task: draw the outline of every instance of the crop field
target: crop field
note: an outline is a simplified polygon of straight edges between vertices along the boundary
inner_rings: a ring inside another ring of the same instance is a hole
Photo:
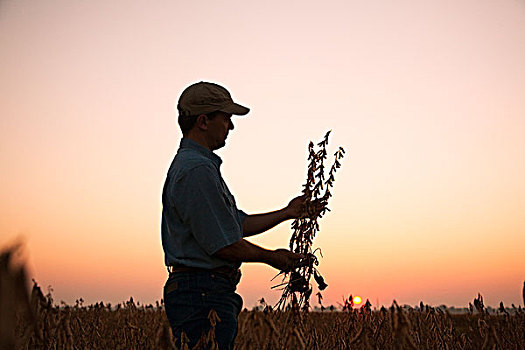
[[[451,314],[438,308],[422,305],[415,308],[401,307],[395,303],[390,307],[375,311],[365,308],[346,307],[344,311],[303,312],[297,310],[275,311],[268,307],[242,311],[240,318],[236,349],[525,349],[525,312],[521,307],[488,313],[478,296],[474,308],[464,314]],[[7,334],[6,319],[3,320],[1,349],[175,349],[170,329],[161,304],[153,305],[137,305],[132,299],[124,304],[112,305],[100,303],[85,306],[80,300],[73,306],[64,305],[60,306],[53,305],[52,295],[44,296],[36,283],[29,297],[28,308],[19,307],[16,313],[12,337]],[[214,347],[213,326],[208,333],[206,341]],[[211,324],[219,322],[213,313],[209,313]],[[183,350],[189,348],[182,343]]]
[[[283,311],[277,311],[262,301],[260,307],[240,312],[239,331],[235,345],[235,349],[525,349],[525,310],[520,307],[505,308],[502,303],[497,310],[485,308],[482,296],[478,295],[465,313],[452,315],[446,310],[421,304],[416,307],[399,306],[395,301],[390,308],[371,309],[369,303],[359,309],[346,302],[341,311],[326,309],[321,312],[309,312],[288,308]],[[151,305],[141,305],[132,300],[116,305],[100,303],[85,305],[81,299],[74,305],[56,305],[50,292],[45,295],[34,280],[32,290],[27,288],[24,265],[16,267],[11,263],[13,251],[6,251],[0,255],[0,349],[175,349],[173,337],[161,302]],[[212,310],[209,315],[210,329],[203,339],[210,349],[216,349],[214,338],[214,327],[220,320]],[[181,349],[189,350],[182,337]]]

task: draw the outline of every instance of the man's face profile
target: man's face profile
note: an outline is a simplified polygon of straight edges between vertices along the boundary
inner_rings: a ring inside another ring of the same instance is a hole
[[[208,118],[207,125],[207,131],[209,143],[212,150],[216,150],[225,146],[225,141],[228,135],[229,131],[234,129],[233,121],[231,121],[232,114],[230,114],[218,111],[215,117],[211,119]]]

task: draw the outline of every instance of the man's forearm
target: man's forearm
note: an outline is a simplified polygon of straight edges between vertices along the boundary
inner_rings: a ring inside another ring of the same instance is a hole
[[[245,219],[242,226],[243,232],[243,237],[247,237],[255,235],[266,231],[272,228],[282,222],[291,218],[291,216],[287,213],[286,209],[282,209],[273,212],[261,214],[248,215]]]
[[[268,263],[271,258],[270,258],[272,251],[261,247],[249,242],[244,239],[242,239],[237,242],[229,246],[223,248],[218,251],[215,255],[223,259],[236,262],[257,262]]]
[[[216,256],[222,259],[235,262],[260,262],[265,263],[279,270],[288,270],[293,267],[301,266],[305,266],[308,260],[300,261],[304,256],[300,254],[296,254],[290,251],[285,249],[269,250],[258,246],[243,239],[241,239],[235,243],[221,249],[215,253]]]

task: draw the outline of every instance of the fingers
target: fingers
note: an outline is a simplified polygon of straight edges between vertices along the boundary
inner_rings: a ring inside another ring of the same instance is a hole
[[[294,252],[289,251],[290,254],[287,257],[286,267],[285,271],[290,271],[296,268],[304,266],[305,256],[302,254],[292,253]]]
[[[312,262],[311,256],[307,255],[294,253],[294,255],[292,263],[288,270],[289,271],[293,269],[299,268],[301,267],[310,266]]]
[[[301,253],[293,253],[294,255],[294,259],[298,260],[306,258],[305,257],[305,255]]]
[[[326,199],[318,199],[316,200],[311,202],[309,208],[308,213],[309,211],[310,216],[317,216],[322,212],[327,209],[327,203],[328,203]]]
[[[275,258],[271,264],[273,266],[278,269],[282,271],[288,272],[294,269],[312,265],[314,262],[313,255],[307,254],[295,253],[289,250],[285,249],[277,249],[273,254]]]
[[[299,266],[301,262],[304,258],[304,254],[299,254],[288,251],[289,254],[287,254],[286,261],[285,271],[289,271]]]
[[[298,268],[306,266],[309,266],[309,259],[305,258],[303,259],[302,259],[295,261],[293,267],[291,268]]]
[[[328,203],[327,200],[319,199],[314,202],[317,208],[324,208],[327,204]]]

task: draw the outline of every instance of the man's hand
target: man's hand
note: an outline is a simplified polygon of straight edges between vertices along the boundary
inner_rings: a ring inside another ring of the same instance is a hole
[[[286,220],[295,219],[302,215],[305,211],[306,207],[304,202],[306,197],[302,195],[291,200],[286,207],[276,211],[262,214],[253,214],[246,217],[242,225],[243,237],[247,237],[255,235],[268,230],[280,223]],[[326,210],[326,206],[327,202],[324,200],[317,200],[310,203],[306,216],[311,218],[316,217],[324,210]]]
[[[278,249],[273,251],[272,251],[267,262],[271,266],[279,270],[284,271],[289,271],[293,268],[297,267],[306,266],[308,263],[307,259],[304,259],[304,255],[294,253],[289,250],[285,249]]]
[[[294,219],[299,217],[305,209],[305,194],[292,199],[284,210],[288,218]],[[319,215],[318,214],[326,207],[327,201],[318,200],[311,203],[315,206],[310,210],[311,214],[310,217]]]

